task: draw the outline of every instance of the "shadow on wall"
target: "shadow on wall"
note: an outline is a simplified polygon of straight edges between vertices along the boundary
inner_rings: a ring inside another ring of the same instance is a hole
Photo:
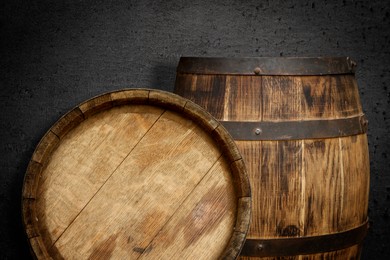
[[[158,63],[153,67],[152,71],[153,74],[150,87],[152,88],[173,92],[176,76],[176,69],[178,62],[179,61],[175,62],[170,62]]]

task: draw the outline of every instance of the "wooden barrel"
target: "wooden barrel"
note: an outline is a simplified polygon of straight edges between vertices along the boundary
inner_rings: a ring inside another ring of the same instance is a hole
[[[363,239],[368,227],[367,217],[369,186],[369,158],[366,132],[367,122],[363,114],[354,73],[355,63],[348,58],[201,58],[182,57],[178,65],[175,92],[199,104],[221,121],[235,139],[248,168],[248,172],[252,190],[252,219],[246,242],[241,253],[242,258],[261,257],[272,259],[283,257],[290,259],[359,259]]]
[[[65,115],[47,132],[38,145],[29,164],[24,182],[22,207],[24,224],[34,258],[42,259],[220,259],[235,259],[241,250],[250,221],[250,188],[243,161],[234,141],[225,129],[207,112],[190,101],[171,93],[155,90],[133,89],[104,94],[83,103]]]

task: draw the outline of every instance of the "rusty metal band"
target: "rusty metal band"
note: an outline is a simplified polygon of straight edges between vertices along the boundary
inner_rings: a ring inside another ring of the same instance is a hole
[[[367,128],[368,122],[364,115],[354,117],[328,120],[316,120],[294,121],[282,121],[276,122],[266,121],[262,122],[240,121],[221,121],[222,125],[225,127],[235,140],[246,140],[250,141],[263,140],[283,140],[306,139],[329,138],[341,137],[362,134],[367,132]]]
[[[347,248],[351,246],[360,244],[366,235],[368,230],[368,219],[364,224],[348,231],[325,235],[309,237],[290,238],[270,239],[247,239],[241,252],[241,256],[273,257],[276,256],[286,256],[303,255],[327,252],[339,250]]]
[[[264,57],[242,58],[228,58],[206,57],[181,57],[177,69],[177,73],[206,74],[217,74],[240,75],[323,75],[346,74],[354,74],[356,66],[356,62],[352,61],[349,57],[320,57],[316,58],[290,57],[272,57],[268,58]]]

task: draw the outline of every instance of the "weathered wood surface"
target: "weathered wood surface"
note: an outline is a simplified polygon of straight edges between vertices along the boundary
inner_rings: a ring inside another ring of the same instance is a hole
[[[365,133],[347,137],[270,141],[259,140],[253,141],[236,141],[247,166],[252,190],[252,222],[246,239],[268,239],[290,237],[302,237],[336,233],[351,229],[362,225],[367,219],[369,183],[369,164],[367,138]],[[356,83],[353,74],[314,76],[281,76],[229,75],[229,70],[218,75],[202,73],[179,71],[176,80],[175,93],[187,98],[202,106],[218,119],[222,121],[245,121],[272,122],[310,120],[324,120],[348,118],[363,115]],[[314,259],[333,258],[342,259],[359,258],[361,248],[357,245],[333,252],[287,257],[282,259]]]
[[[103,95],[83,103],[58,121],[44,137],[35,151],[26,174],[23,192],[23,216],[26,230],[34,256],[40,259],[51,258],[57,259],[214,259],[221,258],[232,259],[237,256],[243,244],[250,220],[250,190],[245,167],[234,142],[215,119],[198,107],[187,100],[175,95],[159,91],[139,90],[127,90]]]

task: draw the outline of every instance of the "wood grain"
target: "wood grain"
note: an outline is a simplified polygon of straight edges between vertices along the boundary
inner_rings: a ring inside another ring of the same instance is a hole
[[[138,257],[140,249],[145,249],[155,235],[182,203],[186,196],[200,181],[220,156],[219,151],[212,147],[212,143],[200,142],[199,138],[199,130],[191,129],[194,127],[191,121],[184,122],[180,116],[166,112],[154,123],[152,128],[142,138],[126,158],[111,175],[109,179],[67,229],[55,245],[64,257],[75,256],[72,248],[78,248],[79,257],[91,254],[96,245],[110,238],[110,234],[116,234],[116,248],[111,257],[123,258],[131,252],[129,257],[134,258]],[[204,161],[202,164],[193,164],[194,160]],[[93,245],[84,242],[89,240]],[[175,160],[179,163],[171,163]]]
[[[269,76],[263,76],[262,79],[262,103],[263,109],[262,114],[264,121],[293,120],[302,119],[301,111],[305,108],[302,105],[302,91],[301,82],[300,78],[295,77],[291,76],[277,76],[273,77]]]
[[[305,211],[302,217],[304,224],[304,235],[317,235],[325,233],[330,233],[337,232],[341,226],[339,221],[341,216],[343,207],[349,207],[342,204],[343,190],[346,184],[344,178],[345,173],[342,168],[339,147],[339,139],[314,140],[305,140],[304,145],[305,163],[304,168],[305,184],[303,188],[305,196]]]
[[[296,207],[302,200],[302,194],[295,191],[301,189],[300,177],[302,161],[300,146],[300,141],[293,142],[291,141],[280,142],[276,141],[262,142],[257,142],[239,141],[238,146],[241,150],[244,157],[249,168],[249,177],[251,181],[253,197],[252,201],[253,215],[262,217],[254,219],[253,217],[248,237],[250,238],[254,237],[271,238],[281,236],[285,236],[292,237],[301,235],[303,223],[300,221],[300,217],[302,208]]]
[[[225,91],[225,77],[216,75],[212,77],[208,76],[198,75],[192,75],[192,77],[185,76],[181,77],[179,76],[178,80],[181,80],[186,87],[186,89],[188,92],[187,98],[191,100],[197,99],[197,104],[204,108],[217,118],[220,119],[223,114],[223,106]],[[178,94],[184,94],[179,91]]]
[[[35,150],[31,160],[35,162],[39,163],[42,165],[46,165],[45,162],[47,162],[50,157],[53,150],[55,150],[59,142],[59,138],[52,131],[48,131],[39,143]]]
[[[23,216],[25,228],[34,256],[39,259],[136,259],[140,258],[177,259],[196,259],[206,255],[211,259],[223,258],[232,259],[237,257],[243,244],[250,220],[250,188],[245,166],[231,137],[212,116],[191,102],[171,93],[144,89],[136,89],[108,93],[85,102],[60,119],[46,134],[36,149],[28,168],[23,189]]]
[[[367,209],[369,185],[369,167],[367,138],[366,134],[345,137],[271,141],[259,140],[253,141],[235,140],[247,167],[252,191],[252,207],[253,215],[247,239],[272,239],[286,237],[296,237],[315,236],[340,232],[360,226],[367,220]],[[208,72],[208,60],[204,59],[205,64],[198,65],[205,70],[198,71],[194,68],[188,73],[182,70],[178,71],[175,92],[199,104],[219,120],[228,121],[287,122],[310,120],[328,120],[348,118],[362,115],[363,111],[360,102],[358,88],[353,74],[327,75],[326,71],[321,75],[266,75],[256,76],[237,73],[238,67],[231,72],[225,70],[217,75]],[[362,247],[358,245],[345,249],[327,253],[285,257],[272,257],[263,259],[317,259],[330,258],[343,259],[358,258]],[[229,65],[234,67],[231,58]],[[218,90],[220,95],[214,94]]]
[[[234,194],[233,187],[230,182],[229,176],[220,176],[221,168],[225,168],[224,172],[227,172],[228,165],[222,160],[218,160],[200,182],[191,194],[185,200],[177,210],[177,211],[158,234],[153,239],[144,251],[139,259],[156,259],[160,256],[164,256],[164,259],[188,259],[193,258],[216,259],[222,254],[222,250],[227,246],[228,239],[233,232],[232,226],[235,220],[235,214],[234,210],[237,206],[234,198],[229,198],[224,194]],[[210,244],[215,243],[220,240],[220,245],[218,249],[211,248],[211,250],[197,251],[196,248],[209,248]]]
[[[238,121],[258,121],[262,119],[262,98],[260,94],[262,86],[262,77],[252,77],[249,79],[244,76],[227,76],[226,78],[224,102],[224,110],[223,116],[218,118],[223,120]]]
[[[49,247],[54,243],[85,206],[91,198],[107,180],[113,172],[158,118],[165,111],[147,107],[142,110],[142,116],[136,112],[141,107],[120,107],[109,111],[115,112],[103,112],[83,123],[63,139],[60,145],[53,155],[50,162],[41,178],[38,191],[37,210],[42,235],[45,242]]]
[[[362,249],[360,245],[356,245],[345,249],[317,254],[303,255],[295,256],[277,257],[278,260],[313,260],[334,259],[357,259],[357,258],[361,253]],[[239,260],[255,260],[260,258],[258,257],[254,257],[240,256]],[[262,257],[259,259],[264,260],[273,260],[276,258],[274,257]]]

